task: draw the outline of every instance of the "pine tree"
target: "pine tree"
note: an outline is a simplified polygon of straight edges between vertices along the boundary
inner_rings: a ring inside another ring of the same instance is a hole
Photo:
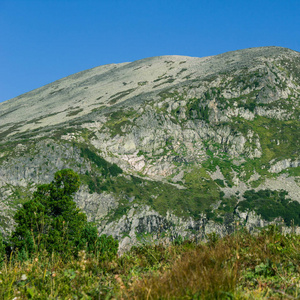
[[[64,256],[73,255],[77,255],[78,251],[84,249],[95,252],[100,245],[97,230],[93,225],[87,222],[86,216],[76,205],[73,199],[74,194],[78,191],[80,184],[79,175],[70,169],[65,169],[56,173],[53,181],[49,184],[40,185],[34,193],[32,199],[24,204],[22,208],[15,214],[14,219],[17,225],[11,237],[12,248],[29,256],[33,253],[45,250],[50,254],[54,252]],[[115,256],[118,248],[118,242],[110,238],[109,244]]]

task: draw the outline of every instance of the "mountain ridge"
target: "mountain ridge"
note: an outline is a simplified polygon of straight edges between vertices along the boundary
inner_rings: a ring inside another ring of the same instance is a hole
[[[71,168],[80,174],[82,186],[76,197],[77,205],[87,213],[89,220],[96,221],[99,232],[111,234],[119,239],[122,250],[136,243],[143,232],[155,236],[161,225],[168,232],[170,240],[178,235],[203,237],[213,231],[223,235],[232,231],[236,222],[241,222],[250,229],[277,221],[284,217],[288,223],[292,215],[289,202],[300,202],[299,169],[299,143],[300,53],[286,48],[274,47],[261,47],[228,52],[220,55],[201,58],[177,56],[164,56],[148,58],[129,63],[105,65],[74,74],[0,104],[0,200],[0,227],[6,233],[13,227],[12,214],[29,197],[36,184],[47,182],[56,171],[63,168]],[[270,216],[266,206],[274,207],[275,215]],[[277,209],[278,204],[282,209],[282,216]]]
[[[53,82],[42,87],[9,100],[2,103],[0,103],[0,110],[3,112],[0,116],[0,126],[3,127],[5,123],[10,123],[8,117],[12,112],[16,112],[22,108],[22,113],[17,116],[23,115],[26,108],[31,111],[33,103],[30,102],[30,98],[33,97],[38,96],[40,102],[44,103],[43,99],[46,97],[49,107],[48,109],[52,109],[49,103],[49,98],[59,92],[59,97],[62,97],[62,90],[65,89],[71,90],[77,87],[72,85],[72,81],[81,77],[84,75],[97,72],[92,78],[90,77],[87,78],[88,82],[82,80],[79,85],[83,86],[87,83],[91,85],[94,79],[96,83],[100,81],[105,81],[106,77],[113,78],[115,71],[122,71],[122,68],[131,66],[133,69],[143,63],[148,63],[157,61],[162,64],[162,60],[171,59],[171,58],[183,61],[183,59],[196,60],[199,62],[204,63],[213,59],[230,56],[233,52],[236,56],[241,54],[246,55],[252,54],[252,56],[256,56],[263,52],[267,51],[271,53],[275,50],[280,50],[282,53],[287,52],[296,52],[286,48],[272,47],[262,47],[260,48],[253,48],[234,51],[229,52],[215,56],[212,56],[200,58],[184,56],[173,56],[169,55],[156,57],[147,58],[130,63],[112,64],[97,67],[74,74]],[[32,111],[31,120],[35,119]],[[101,72],[103,68],[105,71],[98,74],[99,69]],[[91,96],[88,94],[81,97],[86,97]],[[26,101],[26,103],[19,104],[19,101],[22,102]],[[64,85],[62,84],[66,81],[70,81]],[[43,92],[48,89],[48,94]],[[24,119],[28,118],[25,113]],[[62,87],[58,88],[60,84],[64,86]],[[15,101],[15,105],[10,105]],[[68,106],[64,108],[68,111]],[[80,92],[84,94],[84,90]],[[67,94],[65,98],[69,98]],[[8,111],[11,107],[12,111]],[[39,113],[36,117],[40,117]],[[217,63],[213,65],[216,67]],[[71,113],[72,109],[68,112]],[[151,79],[155,81],[155,78]],[[56,111],[57,114],[60,111]]]

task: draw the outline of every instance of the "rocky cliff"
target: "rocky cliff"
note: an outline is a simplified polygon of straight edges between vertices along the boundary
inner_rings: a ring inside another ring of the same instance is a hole
[[[130,63],[102,66],[75,74],[0,104],[0,227],[6,235],[13,227],[12,214],[29,197],[37,184],[51,181],[55,172],[63,168],[72,168],[81,175],[82,186],[76,197],[76,202],[98,226],[100,232],[111,234],[120,239],[122,250],[145,237],[173,239],[182,236],[201,238],[212,232],[223,234],[229,233],[242,224],[250,229],[274,222],[285,222],[285,226],[293,222],[300,226],[299,139],[300,53],[288,49],[276,47],[263,47],[230,52],[216,56],[201,58],[178,56],[165,56],[149,58]]]

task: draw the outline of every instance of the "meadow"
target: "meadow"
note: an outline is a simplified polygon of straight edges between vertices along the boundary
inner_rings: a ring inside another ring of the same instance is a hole
[[[300,237],[293,234],[283,235],[278,227],[272,226],[261,230],[254,234],[249,234],[243,227],[232,235],[220,238],[214,234],[209,235],[206,242],[196,243],[191,240],[176,239],[172,243],[160,244],[149,242],[142,244],[119,256],[103,258],[83,250],[79,252],[77,257],[63,257],[54,253],[50,255],[42,252],[36,253],[30,258],[25,259],[13,254],[3,260],[0,273],[0,299],[156,299],[298,299],[300,295]]]

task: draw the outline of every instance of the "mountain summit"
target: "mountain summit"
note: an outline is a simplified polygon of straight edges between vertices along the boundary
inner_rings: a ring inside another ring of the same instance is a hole
[[[88,218],[97,224],[99,232],[111,234],[119,239],[122,251],[146,237],[172,239],[178,236],[204,238],[209,232],[216,232],[221,235],[232,232],[237,223],[242,224],[251,230],[257,226],[263,226],[272,222],[285,222],[287,230],[290,222],[300,226],[299,144],[300,53],[281,47],[261,47],[230,52],[219,55],[201,58],[180,56],[164,56],[148,58],[130,63],[104,65],[72,75],[0,104],[0,226],[6,235],[14,225],[11,217],[17,208],[29,197],[37,184],[51,180],[55,172],[63,168],[71,168],[80,174],[82,185],[76,196],[77,205],[87,213]]]

